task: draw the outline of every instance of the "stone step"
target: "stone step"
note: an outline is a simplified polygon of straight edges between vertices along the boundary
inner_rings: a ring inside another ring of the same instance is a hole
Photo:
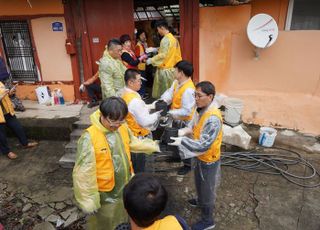
[[[73,168],[74,164],[75,164],[76,154],[77,153],[65,153],[61,158],[59,161],[60,166],[64,168]]]
[[[76,153],[77,146],[77,142],[75,141],[70,141],[65,147],[65,152],[68,153]]]
[[[70,135],[70,141],[78,141],[78,140],[84,131],[83,129],[76,129],[72,131]]]
[[[72,125],[73,129],[86,129],[91,125],[89,121],[82,121],[81,120],[74,122]]]

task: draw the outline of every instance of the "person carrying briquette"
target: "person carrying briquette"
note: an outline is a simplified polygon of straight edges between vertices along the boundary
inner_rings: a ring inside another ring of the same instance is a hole
[[[213,217],[215,204],[216,192],[220,178],[220,160],[222,137],[222,126],[223,122],[220,110],[216,108],[213,102],[215,95],[215,88],[213,84],[207,81],[203,81],[196,85],[195,97],[198,114],[195,115],[194,118],[188,127],[179,130],[179,137],[172,137],[170,138],[175,141],[169,145],[178,146],[180,155],[183,159],[195,158],[196,164],[194,172],[194,177],[197,197],[188,201],[190,205],[200,207],[201,211],[201,218],[199,222],[195,223],[192,227],[193,230],[213,229],[215,226],[215,222]]]
[[[176,63],[182,60],[180,47],[179,42],[174,36],[170,33],[168,23],[164,20],[160,20],[155,23],[155,27],[156,27],[159,34],[163,37],[160,43],[160,47],[158,51],[158,54],[151,58],[147,59],[146,63],[147,65],[151,64],[157,68],[154,79],[152,94],[152,97],[158,99],[171,85],[174,79],[174,67]]]
[[[124,87],[124,73],[126,69],[121,60],[122,48],[121,42],[117,39],[110,39],[102,58],[98,61],[99,67],[99,77],[101,82],[102,100],[112,96],[118,96],[118,91]]]
[[[119,224],[128,220],[127,214],[124,208],[122,198],[123,188],[129,181],[133,175],[133,171],[130,152],[141,153],[148,153],[159,152],[159,146],[155,141],[146,138],[141,140],[134,136],[125,123],[125,118],[128,113],[128,109],[124,99],[117,97],[110,97],[102,101],[98,110],[90,115],[91,126],[83,133],[78,142],[75,165],[73,169],[73,186],[75,198],[79,207],[86,213],[90,214],[87,221],[88,229],[113,229]]]
[[[187,126],[192,119],[195,112],[195,99],[194,97],[195,87],[191,77],[193,73],[193,68],[192,64],[185,60],[183,60],[178,62],[175,66],[175,72],[174,70],[175,79],[170,88],[161,95],[160,99],[166,102],[170,107],[168,113],[173,119],[172,127],[182,128]],[[191,159],[184,159],[183,161],[184,165],[178,170],[178,175],[184,175],[188,173],[191,169]]]
[[[129,127],[133,134],[140,139],[147,138],[152,138],[152,131],[156,129],[159,122],[160,115],[161,111],[150,113],[148,108],[144,101],[142,100],[141,96],[137,93],[141,87],[142,81],[143,79],[140,74],[138,70],[132,69],[127,69],[125,73],[125,82],[126,86],[121,92],[121,96],[127,104],[128,108],[128,114],[126,117],[126,121]],[[146,158],[145,154],[137,153],[133,153],[131,154],[134,171],[136,173],[145,171],[145,164]]]

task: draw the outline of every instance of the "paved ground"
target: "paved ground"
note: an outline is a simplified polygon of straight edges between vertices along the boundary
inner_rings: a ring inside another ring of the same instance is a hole
[[[64,169],[59,166],[58,162],[63,153],[66,141],[40,141],[39,147],[32,149],[23,149],[19,147],[16,139],[10,139],[9,142],[12,147],[19,155],[18,160],[12,161],[1,155],[0,160],[0,223],[4,225],[6,229],[56,229],[83,229],[85,221],[84,216],[74,205],[72,188],[71,169]],[[320,188],[304,189],[290,183],[280,176],[268,175],[242,171],[228,167],[222,167],[221,185],[218,191],[216,209],[217,229],[224,230],[234,229],[239,230],[255,229],[268,230],[286,229],[313,230],[320,230]],[[178,177],[174,168],[180,164],[162,162],[156,166],[173,170],[166,172],[156,173],[169,192],[169,201],[165,213],[177,213],[184,217],[190,225],[199,218],[199,210],[187,205],[186,200],[195,196],[192,172],[184,177]],[[320,170],[320,159],[319,142],[316,138],[294,133],[290,131],[283,131],[278,134],[276,145],[290,145],[294,150],[299,150],[304,157],[314,164],[316,168]],[[248,126],[247,131],[253,136],[252,147],[256,144],[258,130],[254,127]],[[303,174],[307,173],[305,167],[293,167],[292,172]]]
[[[37,149],[20,149],[16,140],[10,139],[14,149],[19,155],[19,159],[12,161],[3,156],[0,157],[0,208],[0,222],[8,229],[31,229],[35,226],[39,229],[51,229],[58,224],[62,228],[68,225],[67,229],[82,229],[84,222],[83,214],[74,206],[72,199],[72,191],[71,170],[59,167],[58,161],[63,153],[63,149],[66,142],[42,141]],[[305,189],[295,186],[279,176],[265,175],[246,172],[228,167],[222,167],[222,175],[221,184],[217,198],[216,213],[217,229],[287,229],[316,230],[320,229],[320,189]],[[177,176],[175,171],[156,174],[169,190],[170,197],[166,213],[178,213],[184,217],[191,224],[199,218],[199,210],[187,205],[186,200],[195,196],[192,173],[183,178]],[[316,154],[304,154],[316,167],[320,170],[320,156]],[[179,167],[178,163],[161,163],[161,167],[170,168]],[[293,170],[303,172],[304,168],[297,168]]]

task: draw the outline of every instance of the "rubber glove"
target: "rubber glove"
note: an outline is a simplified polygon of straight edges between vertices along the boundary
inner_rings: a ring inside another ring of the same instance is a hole
[[[161,111],[155,111],[157,112],[153,113],[157,115],[157,119],[160,119],[161,115],[161,112],[164,110],[159,110]]]
[[[174,113],[172,110],[170,110],[166,113],[169,115],[174,119],[177,119],[178,118]]]
[[[182,128],[178,130],[178,136],[180,137],[185,136],[191,134],[193,133],[191,132],[193,132],[191,128],[187,127],[183,128]]]
[[[151,63],[151,59],[150,58],[146,60],[146,65],[150,65]]]
[[[145,54],[142,55],[138,58],[140,62],[141,62],[147,59],[149,57]]]
[[[81,84],[79,88],[80,93],[81,92],[84,92],[85,91],[85,87],[84,84]]]
[[[155,109],[155,105],[157,101],[158,100],[154,101],[154,102],[150,104],[146,104],[146,105],[149,110],[154,109]]]
[[[175,146],[180,146],[182,141],[182,138],[184,137],[171,137],[169,138],[175,142],[169,143],[168,144],[168,145]]]

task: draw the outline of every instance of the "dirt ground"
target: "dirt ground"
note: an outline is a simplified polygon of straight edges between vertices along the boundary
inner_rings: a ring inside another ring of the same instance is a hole
[[[0,159],[0,223],[7,229],[84,229],[85,217],[83,213],[75,207],[73,199],[71,169],[64,169],[59,166],[58,161],[63,154],[65,142],[57,141],[41,141],[39,147],[32,149],[26,149],[18,148],[16,139],[9,139],[13,148],[19,155],[19,159],[12,161],[1,155]],[[220,186],[217,193],[216,212],[215,218],[218,230],[227,230],[231,229],[240,230],[258,229],[267,230],[287,229],[320,230],[320,188],[307,189],[294,185],[280,176],[262,174],[243,171],[229,167],[223,166]],[[200,211],[196,208],[191,208],[185,200],[195,197],[195,192],[192,172],[184,177],[177,176],[174,168],[179,166],[179,163],[170,163],[162,162],[156,167],[173,169],[166,172],[154,173],[166,187],[169,193],[169,200],[165,213],[179,214],[186,219],[190,225],[199,219]],[[303,156],[320,169],[320,154],[301,152]],[[306,173],[305,167],[295,167],[294,172]]]

